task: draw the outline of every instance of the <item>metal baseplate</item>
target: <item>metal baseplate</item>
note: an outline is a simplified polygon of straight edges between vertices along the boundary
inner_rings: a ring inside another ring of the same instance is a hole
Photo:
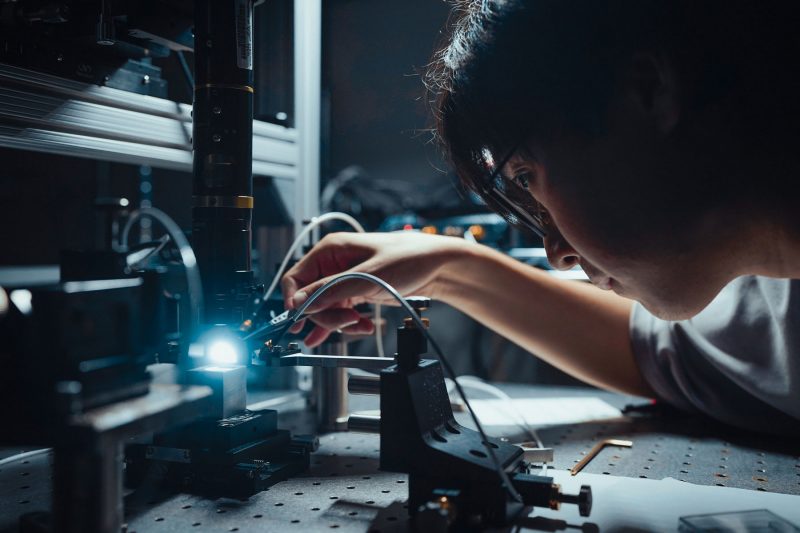
[[[245,411],[235,416],[219,420],[206,419],[155,437],[152,443],[129,445],[126,449],[126,485],[136,487],[147,480],[175,490],[210,496],[237,498],[248,497],[292,476],[297,475],[309,469],[311,453],[319,447],[318,438],[308,435],[292,436],[290,431],[277,429],[277,412],[265,409],[261,411]]]

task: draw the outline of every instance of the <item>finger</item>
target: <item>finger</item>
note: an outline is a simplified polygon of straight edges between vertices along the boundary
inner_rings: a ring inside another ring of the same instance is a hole
[[[375,329],[374,324],[371,319],[364,317],[359,320],[359,322],[353,325],[341,328],[341,332],[351,335],[368,335],[374,333]]]
[[[296,334],[302,331],[303,327],[304,327],[306,322],[306,318],[303,318],[297,322],[288,329],[288,332],[292,334]]]
[[[324,342],[328,337],[332,331],[322,327],[317,326],[305,337],[304,342],[308,348],[313,348],[318,346]]]
[[[292,298],[296,293],[298,288],[296,280],[293,278],[288,276],[284,276],[281,280],[280,284],[281,286],[281,292],[283,297],[284,303],[284,309],[289,310],[294,309],[293,305]]]
[[[343,281],[326,289],[314,302],[313,304],[306,309],[306,313],[316,313],[324,309],[329,308],[347,300],[359,298],[364,299],[377,296],[381,289],[372,283],[361,279],[352,279]],[[336,278],[336,276],[331,276],[319,280],[303,287],[294,294],[293,301],[293,305],[298,307],[304,303],[307,299],[328,282]]]
[[[349,308],[333,308],[321,311],[308,317],[313,322],[319,326],[329,330],[335,330],[340,329],[358,324],[361,319],[361,315],[353,309]]]
[[[368,258],[372,253],[369,248],[359,245],[359,236],[347,233],[334,233],[326,236],[322,239],[294,265],[286,273],[282,281],[285,285],[286,293],[291,297],[298,288],[307,285],[324,277],[333,275],[344,271],[355,266]]]

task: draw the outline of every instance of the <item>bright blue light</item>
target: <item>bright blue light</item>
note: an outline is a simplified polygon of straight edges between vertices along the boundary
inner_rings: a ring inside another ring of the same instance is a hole
[[[220,365],[236,365],[239,361],[239,352],[234,343],[226,339],[219,339],[213,341],[207,345],[206,354],[209,362]]]
[[[198,364],[231,367],[246,364],[247,346],[238,336],[224,325],[212,327],[200,336],[198,340],[190,345],[189,350],[190,357],[200,360]]]

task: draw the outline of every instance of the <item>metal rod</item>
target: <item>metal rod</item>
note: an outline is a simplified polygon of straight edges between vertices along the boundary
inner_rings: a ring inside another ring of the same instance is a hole
[[[348,431],[367,433],[380,433],[380,416],[378,415],[373,416],[365,415],[351,415],[348,420]]]
[[[348,383],[348,391],[352,394],[364,394],[375,395],[380,394],[380,378],[376,376],[350,376]]]
[[[632,447],[633,443],[632,441],[613,439],[607,439],[597,443],[584,458],[580,460],[570,471],[573,476],[577,474],[596,456],[607,446]]]
[[[342,367],[315,367],[313,371],[313,388],[315,396],[315,405],[319,430],[324,432],[335,431],[342,431],[347,429],[347,421],[349,412],[348,405],[347,382],[347,369]],[[347,356],[347,344],[340,333],[333,333],[326,342],[321,345],[318,350],[329,353],[333,353],[339,356]]]
[[[272,366],[304,366],[319,367],[342,368],[355,368],[367,370],[381,370],[389,367],[395,364],[394,358],[385,358],[358,356],[313,355],[298,353],[279,357],[272,360]]]

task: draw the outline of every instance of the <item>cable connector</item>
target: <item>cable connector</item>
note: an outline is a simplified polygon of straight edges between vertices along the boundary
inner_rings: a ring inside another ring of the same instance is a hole
[[[298,313],[296,310],[288,310],[273,318],[265,325],[249,333],[242,338],[246,341],[257,340],[267,342],[276,345],[291,326],[297,321]]]

